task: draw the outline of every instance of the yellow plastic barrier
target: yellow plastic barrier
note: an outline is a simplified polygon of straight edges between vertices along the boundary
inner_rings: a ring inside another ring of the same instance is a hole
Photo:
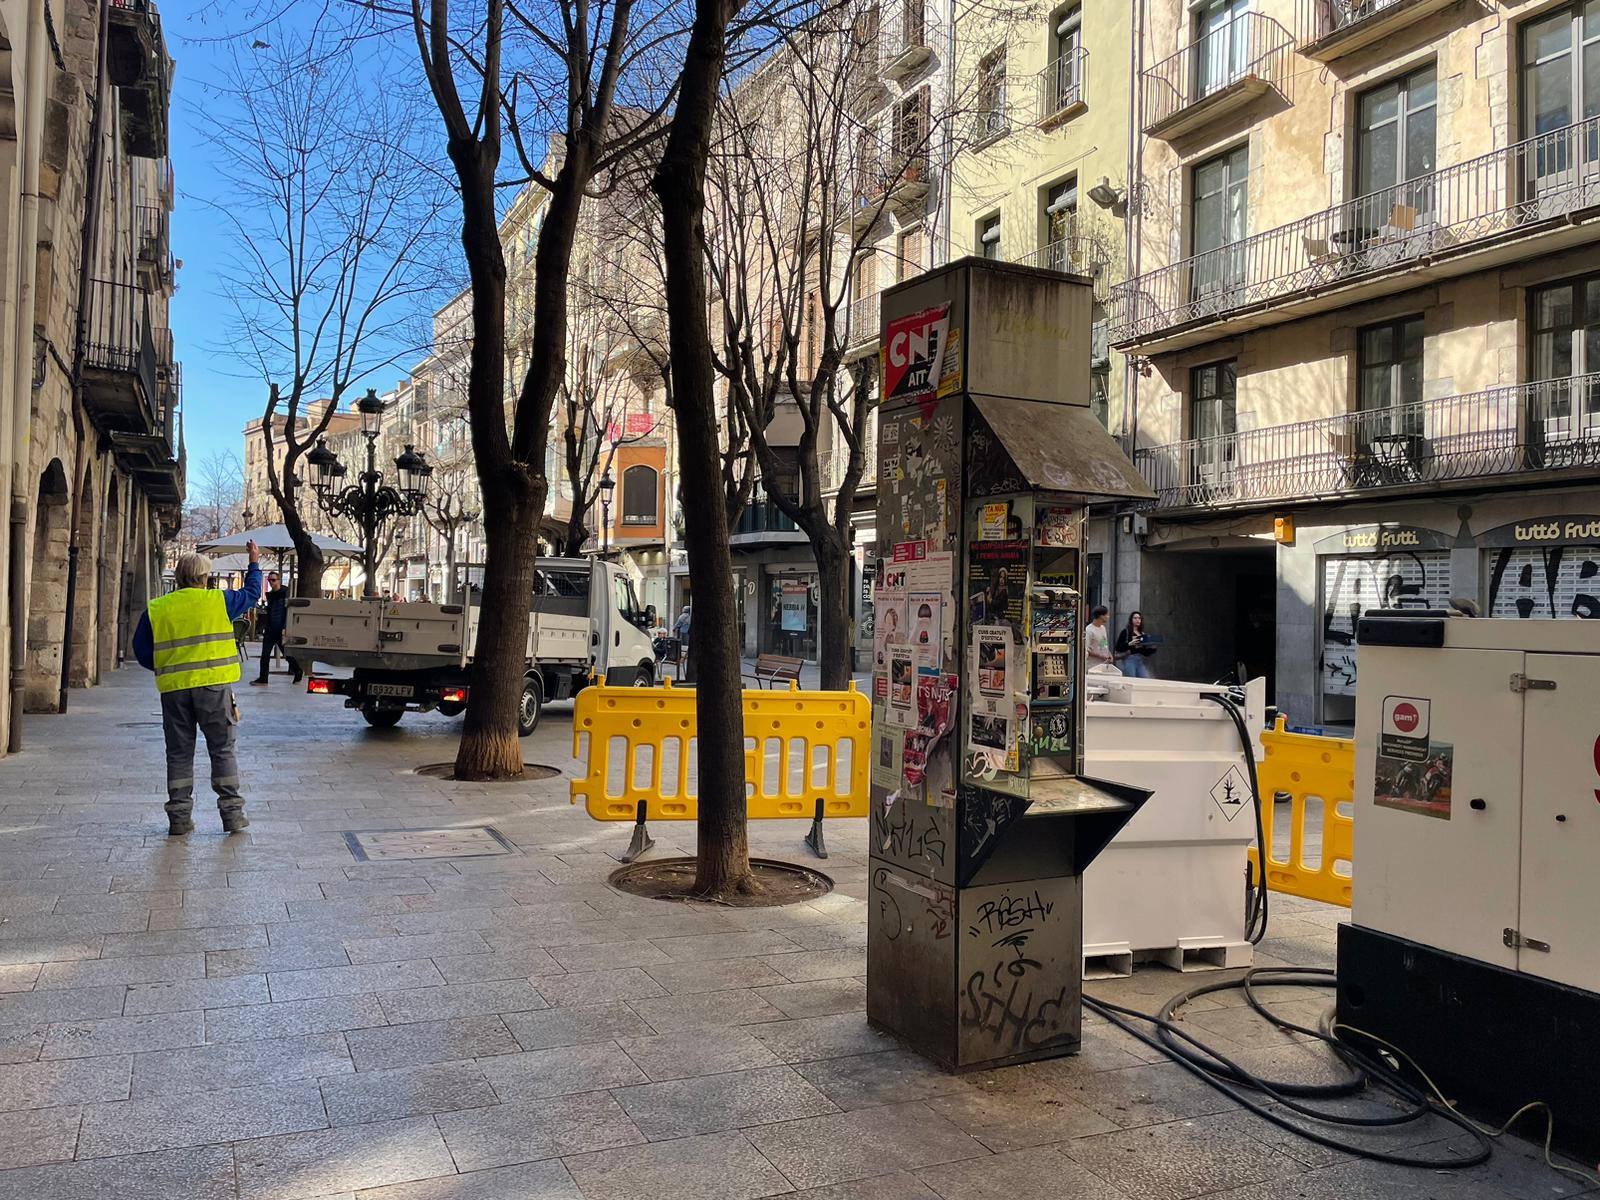
[[[1354,825],[1348,808],[1353,804],[1355,748],[1353,740],[1286,732],[1284,719],[1280,717],[1275,728],[1261,734],[1264,757],[1258,765],[1258,784],[1263,802],[1264,837],[1268,851],[1266,877],[1270,890],[1343,906],[1350,907]],[[1273,854],[1276,793],[1287,793],[1290,802],[1288,859],[1280,860]],[[1310,865],[1304,860],[1307,836],[1308,798],[1320,800],[1321,848],[1319,862]],[[1261,869],[1256,849],[1248,851],[1254,870]]]
[[[847,691],[802,691],[792,685],[789,691],[744,690],[743,699],[748,815],[752,818],[866,817],[869,807],[870,699],[852,687]],[[580,691],[574,705],[574,757],[584,764],[584,775],[569,786],[572,803],[582,802],[593,819],[604,821],[691,820],[697,817],[697,799],[691,774],[695,761],[696,714],[694,689],[670,686],[652,688],[595,686]]]

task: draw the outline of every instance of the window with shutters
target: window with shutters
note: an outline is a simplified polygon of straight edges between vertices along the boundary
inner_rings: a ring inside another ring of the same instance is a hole
[[[1051,20],[1049,63],[1042,83],[1045,115],[1052,115],[1083,102],[1083,51],[1081,41],[1081,7],[1074,3],[1057,9]]]
[[[900,232],[897,239],[896,282],[902,282],[922,272],[924,262],[922,229],[918,228]]]
[[[1074,269],[1072,246],[1077,214],[1078,193],[1076,177],[1070,177],[1048,187],[1044,193],[1044,237],[1040,265],[1052,270],[1065,271]]]
[[[646,465],[632,465],[623,472],[622,487],[622,524],[627,525],[656,525],[658,517],[658,473]]]
[[[974,103],[975,108],[973,137],[976,142],[984,142],[1002,135],[1007,128],[1006,73],[1006,47],[1002,45],[992,50],[980,60],[977,70]]]
[[[978,226],[977,247],[979,255],[985,259],[1000,260],[1001,220],[999,213],[981,219]]]

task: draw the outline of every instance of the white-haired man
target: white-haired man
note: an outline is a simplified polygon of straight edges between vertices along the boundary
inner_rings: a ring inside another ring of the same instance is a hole
[[[223,829],[230,834],[244,829],[249,823],[244,814],[236,752],[237,708],[232,686],[242,678],[232,622],[257,605],[263,585],[256,542],[247,542],[249,564],[243,586],[236,590],[214,590],[208,587],[212,564],[203,554],[182,555],[176,566],[173,592],[151,600],[134,636],[133,649],[138,662],[155,673],[161,704],[166,751],[168,836],[180,836],[193,832],[194,755],[197,731],[204,736],[211,764],[211,785],[216,794]]]

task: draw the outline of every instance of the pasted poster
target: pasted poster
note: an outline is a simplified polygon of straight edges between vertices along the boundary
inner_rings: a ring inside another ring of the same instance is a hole
[[[888,644],[905,641],[907,624],[906,611],[906,594],[902,587],[890,586],[878,586],[873,591],[873,604],[875,619],[873,635],[874,639],[873,670],[879,673],[886,671],[888,667],[886,648]]]
[[[973,623],[1002,621],[1012,626],[1019,636],[1025,625],[1027,565],[1029,549],[1027,541],[1004,540],[1000,541],[975,541],[970,544],[967,595],[968,620]]]
[[[885,402],[934,396],[944,376],[949,337],[949,304],[945,303],[891,320],[884,327],[881,365],[883,384],[882,395]]]
[[[907,605],[909,617],[909,639],[915,646],[928,648],[942,658],[941,646],[945,643],[943,610],[944,606],[943,593],[936,591],[916,591],[910,593]]]
[[[1449,551],[1441,549],[1400,549],[1381,556],[1329,556],[1322,559],[1323,592],[1321,682],[1322,694],[1333,696],[1354,696],[1356,692],[1356,625],[1362,613],[1373,608],[1446,608],[1451,597]]]
[[[804,633],[808,627],[809,586],[802,580],[785,580],[781,582],[780,601],[780,627],[782,631]]]
[[[870,778],[874,785],[894,789],[900,786],[903,767],[903,750],[904,734],[902,730],[875,721],[872,728],[873,744]]]
[[[915,648],[910,643],[889,643],[886,648],[888,683],[888,701],[885,719],[887,724],[903,729],[913,728],[916,723],[916,691],[917,657]]]
[[[1378,753],[1375,760],[1374,803],[1378,806],[1446,820],[1450,820],[1454,745],[1433,739],[1431,727],[1431,702],[1427,698],[1392,695],[1383,698]]]
[[[917,727],[905,735],[903,751],[903,781],[909,788],[920,788],[926,783],[926,803],[937,806],[952,806],[954,799],[953,779],[949,778],[948,757],[935,754],[954,724],[955,699],[958,677],[935,669],[925,669],[917,677]]]

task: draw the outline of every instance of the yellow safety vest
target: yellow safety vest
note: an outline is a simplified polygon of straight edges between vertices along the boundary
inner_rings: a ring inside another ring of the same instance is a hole
[[[222,591],[188,587],[149,601],[148,611],[153,637],[153,661],[158,689],[161,693],[236,682],[241,678],[238,648]]]

